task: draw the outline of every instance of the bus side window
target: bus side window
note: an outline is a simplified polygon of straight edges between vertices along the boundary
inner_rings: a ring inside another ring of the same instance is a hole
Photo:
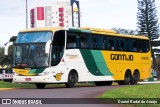
[[[92,39],[93,43],[92,41],[93,45],[93,49],[97,49],[97,41],[95,36],[92,36]]]
[[[93,48],[92,37],[91,33],[89,36],[88,34],[88,48],[91,49]]]
[[[133,48],[133,40],[132,40],[129,38],[127,38],[127,45],[126,43],[127,47],[127,51],[131,52],[131,51],[135,50]]]
[[[146,52],[148,52],[150,48],[150,42],[148,41],[146,41]]]
[[[147,50],[146,41],[143,41],[143,45],[142,49],[143,47],[143,52],[147,52]]]
[[[124,51],[124,47],[125,49],[124,44],[124,40],[122,40],[124,39],[120,40],[120,50],[123,51]]]
[[[124,43],[125,51],[128,51],[129,50],[129,46],[127,45],[129,45],[128,40],[128,38],[126,38]]]
[[[88,35],[84,34],[81,34],[80,37],[80,44],[81,48],[85,48],[84,49],[88,48]]]
[[[103,49],[103,36],[99,35],[96,35],[97,45],[97,49]]]
[[[149,50],[149,41],[145,41],[147,40],[143,41],[143,52],[148,52]]]
[[[143,41],[142,43],[142,40],[139,40],[138,42],[139,48],[139,52],[143,52],[142,45]]]
[[[128,49],[128,40],[129,39],[125,38],[123,40],[123,51],[127,51]]]
[[[102,49],[106,49],[106,37],[103,37],[102,41],[103,41],[102,45]]]
[[[108,44],[108,49],[111,50],[115,50],[114,44],[114,40],[113,39],[109,39]]]
[[[138,51],[137,42],[135,40],[133,43],[133,51],[136,52]]]
[[[72,35],[68,35],[67,40],[67,49],[76,48],[77,47],[76,40],[76,36]]]

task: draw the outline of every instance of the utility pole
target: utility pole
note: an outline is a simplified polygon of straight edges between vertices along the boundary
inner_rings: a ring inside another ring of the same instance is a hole
[[[27,0],[26,1],[26,29],[28,29],[28,4]]]

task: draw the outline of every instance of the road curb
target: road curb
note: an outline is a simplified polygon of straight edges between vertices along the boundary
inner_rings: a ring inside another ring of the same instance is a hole
[[[0,88],[0,91],[11,90],[15,89],[13,88]]]
[[[159,84],[160,82],[160,81],[146,81],[142,82],[138,82],[138,84]]]

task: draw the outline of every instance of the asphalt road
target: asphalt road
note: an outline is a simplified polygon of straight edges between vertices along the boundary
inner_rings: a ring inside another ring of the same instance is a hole
[[[89,87],[81,87],[69,88],[61,87],[63,88],[55,87],[57,88],[33,89],[17,89],[2,91],[0,91],[0,98],[37,98],[65,98],[73,100],[71,99],[74,98],[95,98],[100,95],[101,95],[105,92],[109,90],[117,88],[123,86],[104,86],[100,87],[93,86]],[[43,106],[48,107],[120,107],[119,105],[103,104],[98,104],[99,103],[101,103],[98,100],[94,99],[97,104],[53,104],[37,105],[23,105],[23,107],[45,107]],[[10,105],[10,107],[22,107],[22,105]],[[0,105],[0,107],[8,107],[8,105]],[[86,100],[87,102],[87,99],[83,99],[81,100]],[[64,100],[66,99],[62,99]]]

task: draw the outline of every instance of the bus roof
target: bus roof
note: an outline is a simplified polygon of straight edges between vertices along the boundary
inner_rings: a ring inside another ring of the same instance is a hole
[[[123,37],[136,38],[141,39],[145,39],[149,40],[149,38],[144,36],[139,36],[131,35],[123,34],[119,34],[112,30],[107,29],[95,28],[88,27],[76,28],[71,28],[67,29],[60,27],[55,27],[53,28],[32,28],[19,31],[21,32],[25,32],[40,31],[54,31],[52,32],[59,30],[66,30],[78,32],[91,33],[105,35],[112,36]]]
[[[47,27],[49,28],[33,28],[22,30],[19,31],[22,32],[27,32],[40,31],[51,31],[62,30],[66,30],[60,27],[56,27],[52,28]]]

